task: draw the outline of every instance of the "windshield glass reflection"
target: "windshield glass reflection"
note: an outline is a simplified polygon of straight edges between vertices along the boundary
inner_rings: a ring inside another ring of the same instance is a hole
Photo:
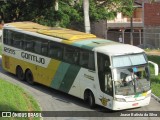
[[[149,72],[148,67],[142,66],[144,67],[137,67],[127,68],[123,68],[117,69],[117,80],[115,82],[115,94],[118,95],[134,95],[136,93],[140,93],[148,91],[150,89]]]

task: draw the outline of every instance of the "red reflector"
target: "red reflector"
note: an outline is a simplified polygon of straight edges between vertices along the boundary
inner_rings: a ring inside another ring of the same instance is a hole
[[[138,104],[139,103],[136,103],[132,104],[132,106],[137,106]]]

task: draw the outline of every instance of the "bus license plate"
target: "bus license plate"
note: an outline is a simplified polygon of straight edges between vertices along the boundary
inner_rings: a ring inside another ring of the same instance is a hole
[[[134,104],[131,105],[133,106],[138,106],[138,103],[134,103]]]

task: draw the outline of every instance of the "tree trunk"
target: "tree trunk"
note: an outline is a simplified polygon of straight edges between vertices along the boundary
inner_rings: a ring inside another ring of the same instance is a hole
[[[86,33],[90,33],[90,29],[91,31],[90,26],[89,12],[89,0],[83,0],[83,4],[84,18],[84,23],[85,31]]]

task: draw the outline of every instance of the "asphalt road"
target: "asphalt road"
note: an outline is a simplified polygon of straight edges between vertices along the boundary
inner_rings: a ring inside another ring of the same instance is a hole
[[[111,113],[110,112],[109,110],[99,106],[96,106],[96,108],[92,110],[84,103],[84,101],[78,98],[72,96],[55,90],[39,84],[37,84],[33,86],[30,85],[24,81],[19,81],[16,77],[16,76],[7,72],[2,69],[1,64],[1,58],[0,60],[0,78],[2,78],[5,80],[22,87],[23,88],[36,99],[41,107],[42,111],[93,111],[93,113],[93,114],[97,114],[95,113],[94,112],[102,111],[104,112],[100,112],[100,113],[112,115],[109,117],[67,117],[46,117],[42,119],[47,120],[113,120],[118,118],[116,117],[114,117],[115,112]],[[151,98],[151,100],[150,105],[143,107],[134,109],[126,110],[125,111],[159,111],[160,114],[160,103],[159,103],[153,98]],[[127,119],[133,120],[138,119],[143,120],[160,120],[160,117],[118,117],[119,120],[123,120],[124,119],[129,120]],[[59,114],[63,114],[65,112],[59,112]],[[51,112],[51,114],[54,114],[54,112]],[[123,111],[119,111],[122,112],[124,112]]]

